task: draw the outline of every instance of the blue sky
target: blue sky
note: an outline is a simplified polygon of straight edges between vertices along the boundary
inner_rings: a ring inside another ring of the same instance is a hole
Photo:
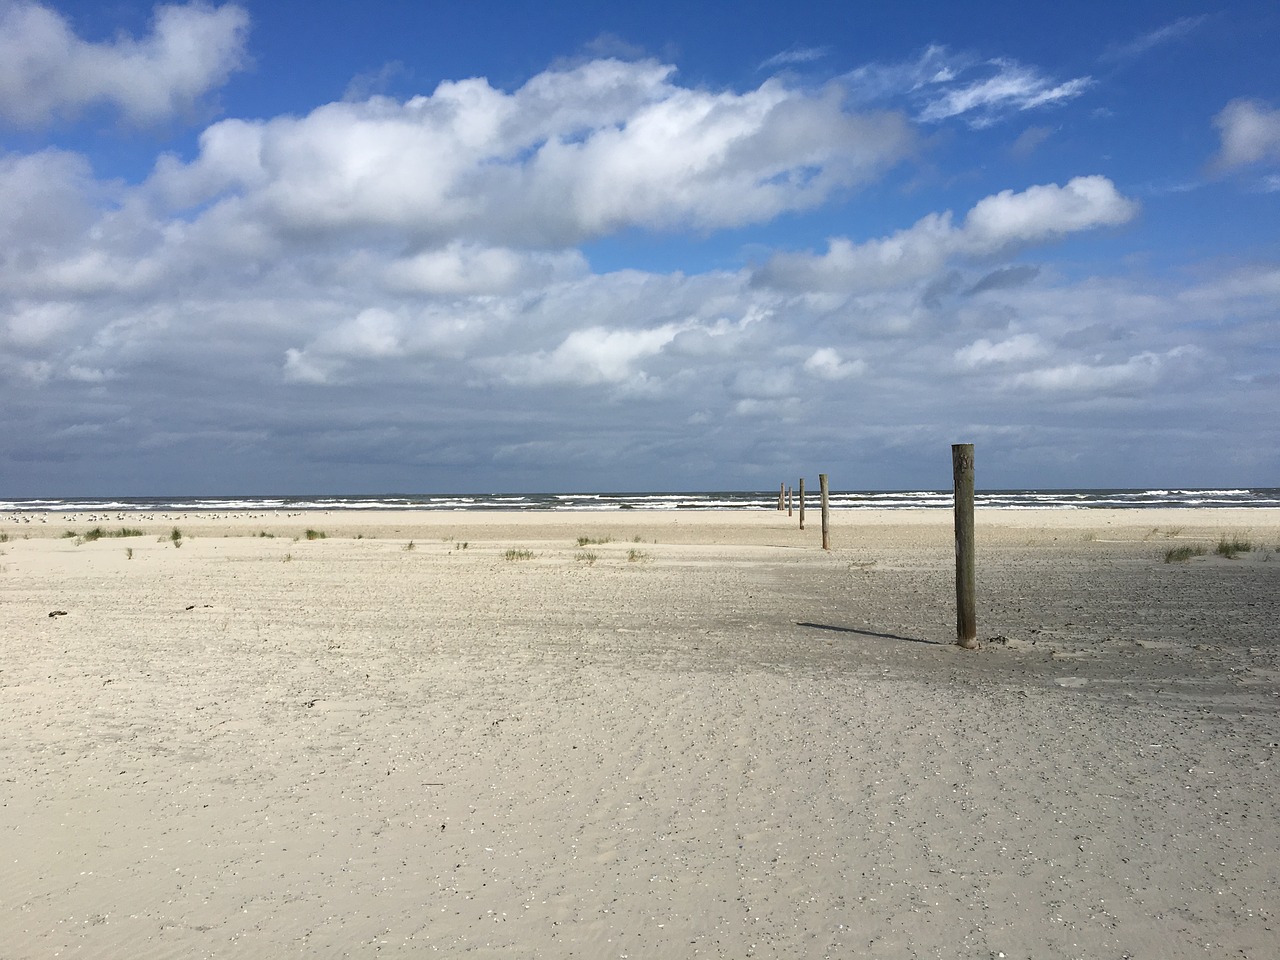
[[[0,1],[0,487],[8,496],[766,488],[826,471],[839,489],[946,487],[952,442],[976,443],[979,487],[1255,486],[1280,484],[1280,75],[1274,66],[1280,11],[1274,3],[587,4],[262,2],[183,4]]]

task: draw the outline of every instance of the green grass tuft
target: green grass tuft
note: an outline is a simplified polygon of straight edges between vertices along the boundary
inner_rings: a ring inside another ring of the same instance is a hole
[[[325,539],[327,535],[322,531],[309,528],[305,531],[305,536],[307,540]]]
[[[577,545],[580,547],[591,545],[603,545],[612,542],[612,537],[600,537],[596,538],[585,536],[581,536],[577,538]]]
[[[650,560],[651,556],[648,552],[632,548],[628,552],[628,562],[644,562]]]
[[[1186,561],[1193,557],[1202,555],[1206,553],[1205,548],[1199,545],[1193,546],[1187,546],[1185,545],[1169,549],[1165,554],[1165,562],[1170,563]]]
[[[1253,545],[1251,541],[1238,537],[1228,538],[1224,536],[1219,542],[1216,548],[1216,553],[1229,559],[1233,559],[1238,553],[1247,553],[1252,551]]]
[[[533,559],[535,554],[530,550],[526,549],[508,548],[504,554],[504,559],[512,561],[517,560],[526,560]]]
[[[589,551],[582,551],[575,554],[575,559],[586,563],[589,565],[593,565],[598,558],[596,553]]]

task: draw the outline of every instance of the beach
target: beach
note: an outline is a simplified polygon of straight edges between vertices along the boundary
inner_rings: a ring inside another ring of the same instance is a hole
[[[949,510],[834,511],[831,551],[822,550],[817,509],[805,524],[781,511],[528,512],[292,511],[13,514],[0,516],[0,752],[0,955],[7,957],[782,957],[1093,958],[1274,957],[1280,921],[1280,509],[979,510],[976,516],[979,651],[955,646],[953,535]],[[1182,545],[1205,551],[1177,563],[1165,556]],[[1223,539],[1249,548],[1217,553]]]

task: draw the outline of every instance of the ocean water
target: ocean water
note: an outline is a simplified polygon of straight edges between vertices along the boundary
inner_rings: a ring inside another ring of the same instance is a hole
[[[212,512],[280,510],[550,511],[673,510],[774,510],[778,504],[778,490],[765,491],[502,494],[414,494],[303,496],[50,498],[0,500],[0,512],[11,513],[78,511],[107,512]],[[1070,508],[1074,509],[1178,507],[1212,508],[1227,507],[1280,507],[1280,488],[1238,488],[1232,489],[1064,490],[980,490],[975,493],[975,506],[1026,510]],[[951,508],[951,491],[830,491],[829,504],[834,509],[860,509]],[[818,506],[818,489],[806,490],[806,505]]]

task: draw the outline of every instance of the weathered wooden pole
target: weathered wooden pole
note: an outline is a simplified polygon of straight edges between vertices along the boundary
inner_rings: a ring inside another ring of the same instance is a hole
[[[798,484],[798,497],[799,529],[803,531],[805,524],[805,482],[804,478],[800,478]]]
[[[830,551],[829,522],[829,502],[828,495],[829,491],[827,474],[819,474],[820,488],[821,516],[822,548]]]
[[[793,490],[788,485],[786,494],[787,512],[788,517],[793,516]]]
[[[777,510],[781,511],[785,509],[784,500],[785,502],[785,482],[780,483],[780,487]]]
[[[953,444],[952,450],[954,485],[954,519],[955,531],[957,644],[965,649],[977,649],[975,546],[974,521],[974,449],[972,444]]]

